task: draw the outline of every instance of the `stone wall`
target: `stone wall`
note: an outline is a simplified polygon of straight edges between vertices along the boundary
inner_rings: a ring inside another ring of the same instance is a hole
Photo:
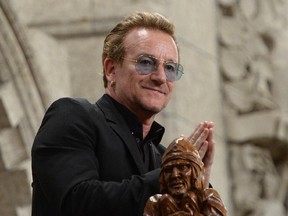
[[[267,0],[261,1],[254,0],[226,1],[219,1],[219,33],[220,69],[223,82],[223,89],[225,108],[225,124],[227,129],[226,133],[229,145],[232,183],[232,197],[234,201],[236,215],[242,216],[251,215],[271,215],[288,216],[288,211],[288,111],[288,97],[286,93],[288,80],[288,64],[287,60],[288,46],[288,17],[287,13],[288,1]]]
[[[101,59],[102,43],[107,32],[126,14],[139,10],[154,11],[162,13],[175,23],[182,63],[185,69],[185,75],[177,84],[172,101],[158,117],[159,121],[167,128],[163,143],[168,144],[172,139],[181,134],[189,135],[199,121],[210,120],[216,123],[216,155],[211,182],[220,193],[229,211],[229,215],[287,215],[287,139],[287,123],[288,101],[285,92],[287,88],[287,64],[285,60],[288,51],[286,1],[282,0],[200,0],[142,0],[103,1],[99,0],[0,0],[0,160],[0,198],[0,216],[23,216],[30,215],[31,194],[30,150],[33,139],[45,111],[52,101],[62,96],[85,97],[94,103],[103,93]]]
[[[38,69],[34,61],[33,54],[21,24],[18,22],[14,12],[6,2],[1,0],[0,3],[0,198],[0,215],[6,216],[23,215],[29,215],[31,199],[30,185],[31,183],[30,160],[30,153],[31,143],[39,126],[44,110],[43,102],[39,93],[37,84],[34,79],[33,74]]]
[[[189,135],[199,121],[212,120],[217,124],[217,156],[212,183],[222,195],[225,201],[229,202],[226,162],[225,143],[221,110],[221,95],[219,91],[219,75],[217,71],[217,55],[215,19],[216,14],[214,1],[167,1],[162,0],[152,1],[123,0],[119,1],[73,0],[69,1],[59,0],[44,0],[40,1],[28,0],[23,1],[9,0],[10,5],[13,9],[19,21],[25,27],[25,34],[29,39],[31,51],[34,55],[33,62],[38,65],[37,70],[31,72],[42,103],[40,107],[45,110],[52,101],[62,96],[86,97],[92,102],[96,101],[104,92],[102,81],[101,54],[103,39],[105,35],[117,21],[127,14],[137,10],[157,11],[165,15],[175,23],[182,56],[182,63],[186,69],[184,77],[179,83],[173,100],[164,112],[157,119],[166,126],[167,132],[163,142],[167,144],[174,138],[182,133]],[[15,145],[11,139],[7,145]],[[29,156],[29,147],[24,152]],[[25,87],[30,90],[30,84]],[[8,1],[3,0],[3,4]],[[8,99],[11,94],[6,96]],[[30,141],[28,146],[32,145]]]

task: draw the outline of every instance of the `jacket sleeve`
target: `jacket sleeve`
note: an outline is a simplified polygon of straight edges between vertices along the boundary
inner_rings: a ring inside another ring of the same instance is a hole
[[[159,192],[159,186],[158,181],[160,169],[154,170],[143,175],[135,175],[120,182],[112,181],[100,181],[101,177],[99,171],[101,168],[95,153],[95,141],[98,135],[93,129],[91,117],[89,119],[89,114],[79,102],[73,99],[65,98],[54,102],[47,111],[45,115],[40,128],[35,138],[32,149],[32,169],[34,181],[39,182],[40,187],[50,205],[63,215],[83,215],[87,216],[92,215],[142,215],[144,207],[148,198],[153,194]]]

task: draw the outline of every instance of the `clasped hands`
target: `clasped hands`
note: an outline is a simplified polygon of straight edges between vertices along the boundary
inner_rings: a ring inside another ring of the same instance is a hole
[[[204,177],[205,179],[204,184],[204,188],[208,188],[212,165],[214,159],[215,149],[214,144],[215,146],[214,137],[214,123],[205,121],[200,123],[199,124],[188,138],[182,137],[184,138],[190,142],[191,144],[195,146],[198,151],[202,161],[204,164]]]

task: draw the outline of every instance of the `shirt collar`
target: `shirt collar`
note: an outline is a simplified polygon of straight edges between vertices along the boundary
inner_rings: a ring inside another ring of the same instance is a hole
[[[133,113],[127,108],[118,102],[110,96],[106,94],[110,100],[119,112],[124,119],[127,125],[131,132],[134,136],[143,140],[143,130],[141,122],[138,119],[134,113]],[[159,144],[164,134],[165,130],[165,128],[161,125],[155,121],[154,121],[148,134],[145,139],[145,141],[149,142],[153,142],[156,146]]]

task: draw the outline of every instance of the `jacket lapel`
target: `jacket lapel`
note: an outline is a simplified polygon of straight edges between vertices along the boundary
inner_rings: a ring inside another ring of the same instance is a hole
[[[119,113],[115,106],[110,102],[109,103],[108,99],[104,96],[98,100],[96,104],[101,111],[102,111],[107,122],[115,133],[116,133],[126,146],[130,154],[133,159],[133,161],[136,165],[140,174],[146,173],[145,172],[145,167],[139,151],[137,147],[137,144],[135,139],[131,133],[129,129],[121,115],[119,115]]]

